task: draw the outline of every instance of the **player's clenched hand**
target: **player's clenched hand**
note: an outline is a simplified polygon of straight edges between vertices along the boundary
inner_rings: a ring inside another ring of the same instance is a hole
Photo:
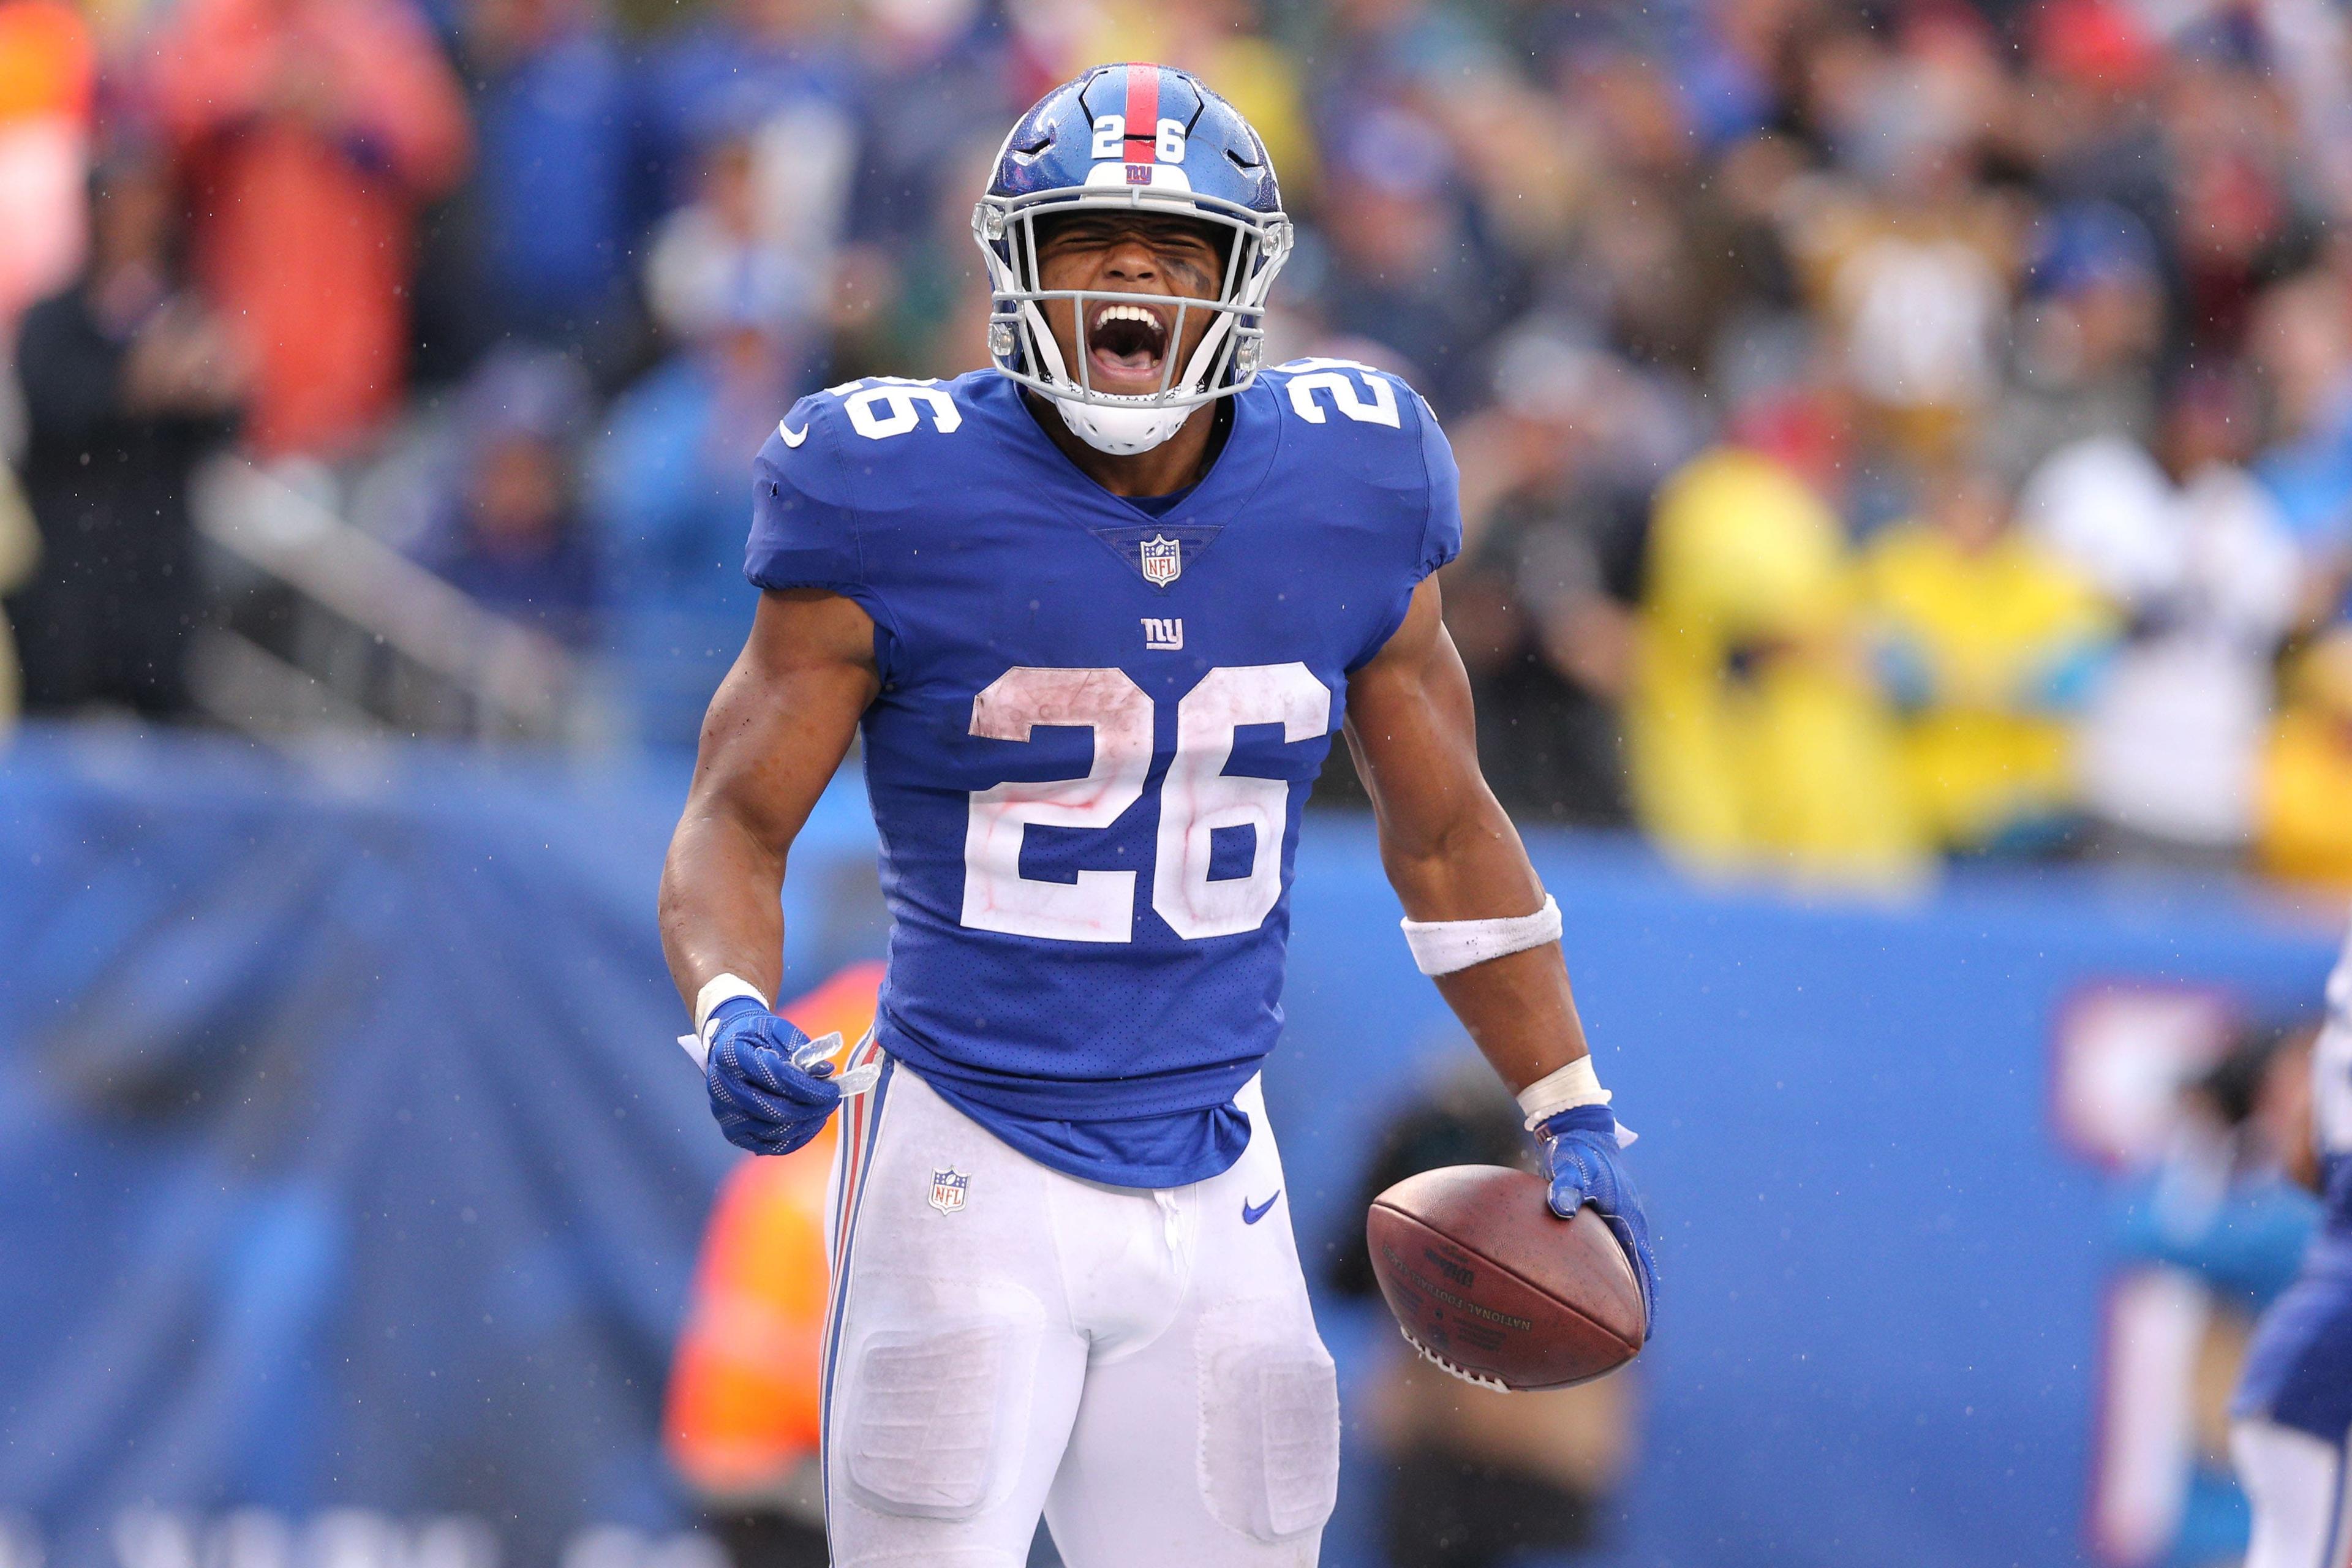
[[[1566,1219],[1589,1203],[1613,1231],[1626,1253],[1641,1287],[1645,1318],[1654,1321],[1656,1270],[1645,1214],[1622,1154],[1618,1124],[1608,1106],[1594,1103],[1560,1111],[1538,1125],[1552,1211]]]
[[[842,1100],[842,1087],[833,1079],[834,1063],[822,1059],[804,1033],[752,998],[738,996],[720,1005],[711,1015],[706,1083],[714,1115],[729,1142],[757,1154],[790,1153],[812,1140]]]

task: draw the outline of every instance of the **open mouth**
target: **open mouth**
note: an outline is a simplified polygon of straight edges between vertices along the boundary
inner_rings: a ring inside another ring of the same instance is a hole
[[[1087,350],[1095,385],[1099,389],[1130,395],[1160,391],[1171,332],[1170,323],[1156,309],[1129,303],[1108,302],[1095,306],[1087,322]]]

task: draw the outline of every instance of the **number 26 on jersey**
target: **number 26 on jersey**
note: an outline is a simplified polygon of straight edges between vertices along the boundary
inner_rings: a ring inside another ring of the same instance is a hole
[[[1152,760],[1154,708],[1150,698],[1119,669],[1015,667],[981,691],[972,702],[971,734],[1026,743],[1034,726],[1089,728],[1094,736],[1093,765],[1083,778],[1004,783],[970,795],[961,924],[968,928],[1064,941],[1121,942],[1132,941],[1136,871],[1081,870],[1072,883],[1023,878],[1018,866],[1026,826],[1108,829],[1142,796]],[[1286,742],[1327,734],[1332,694],[1304,663],[1213,668],[1178,704],[1177,753],[1161,784],[1150,907],[1181,938],[1193,941],[1257,929],[1280,899],[1280,848],[1287,825],[1289,784],[1280,779],[1223,775],[1240,725],[1280,723]],[[1254,830],[1254,858],[1245,877],[1210,879],[1214,831],[1244,826]]]

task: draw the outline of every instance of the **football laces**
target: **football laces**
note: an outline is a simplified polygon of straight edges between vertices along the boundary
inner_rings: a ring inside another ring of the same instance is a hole
[[[1400,1325],[1400,1331],[1408,1343],[1424,1360],[1457,1379],[1501,1393],[1512,1392],[1508,1386],[1499,1379],[1465,1368],[1439,1354],[1415,1338]]]

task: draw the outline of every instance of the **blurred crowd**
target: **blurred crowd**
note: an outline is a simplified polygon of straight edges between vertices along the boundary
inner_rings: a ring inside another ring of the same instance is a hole
[[[1046,88],[1099,59],[1157,58],[1197,70],[1262,129],[1301,234],[1268,330],[1275,359],[1334,354],[1401,371],[1440,411],[1461,458],[1468,540],[1444,586],[1496,791],[1523,817],[1639,827],[1697,867],[1899,884],[1948,858],[2097,856],[2352,881],[2352,26],[2332,0],[0,0],[0,329],[15,343],[14,490],[0,497],[0,574],[30,708],[192,711],[188,649],[213,610],[190,519],[201,462],[234,447],[494,611],[535,627],[604,671],[625,735],[682,746],[750,620],[740,566],[750,453],[801,392],[862,374],[949,375],[982,363],[986,295],[968,216],[1004,126]]]

